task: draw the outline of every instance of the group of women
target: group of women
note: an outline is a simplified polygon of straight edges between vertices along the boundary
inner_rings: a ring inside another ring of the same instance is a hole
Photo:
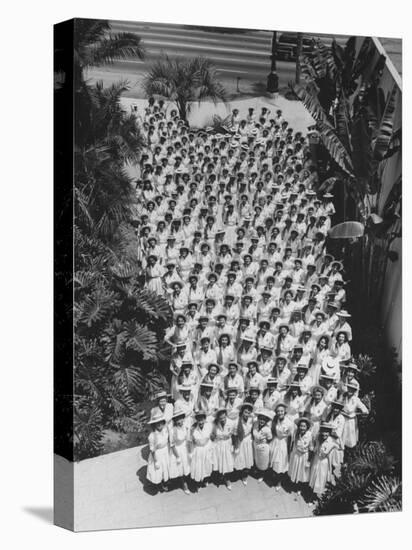
[[[317,174],[312,162],[307,136],[290,128],[279,109],[273,115],[265,106],[257,113],[251,107],[243,118],[236,108],[232,113],[232,131],[224,134],[192,131],[165,103],[150,100],[142,126],[147,145],[141,160],[141,176],[136,189],[139,207],[135,217],[139,232],[139,251],[148,289],[168,299],[175,319],[164,338],[171,347],[170,392],[160,392],[151,411],[147,479],[161,490],[167,490],[170,479],[179,479],[184,491],[189,494],[189,484],[197,488],[213,479],[222,481],[229,490],[236,475],[246,485],[250,474],[273,483],[278,490],[288,477],[298,491],[309,490],[318,497],[339,477],[345,449],[354,447],[358,440],[357,415],[369,413],[360,398],[359,369],[351,358],[352,331],[347,307],[343,263],[326,252],[326,238],[334,213],[333,194],[316,194]]]

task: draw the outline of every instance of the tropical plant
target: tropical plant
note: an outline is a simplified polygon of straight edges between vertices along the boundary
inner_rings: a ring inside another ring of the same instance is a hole
[[[341,475],[334,484],[329,483],[325,492],[319,501],[314,513],[320,515],[338,514],[360,512],[396,511],[401,509],[402,501],[402,486],[397,473],[397,465],[394,459],[387,451],[383,443],[375,441],[370,441],[359,444],[354,450],[347,453],[347,461],[343,464]]]
[[[83,81],[84,71],[91,67],[104,65],[113,63],[116,59],[129,59],[135,57],[143,60],[144,54],[144,49],[139,36],[133,33],[124,32],[120,33],[112,33],[110,23],[106,20],[84,19],[75,19],[74,24],[73,57],[71,70],[73,70],[74,80],[78,86]],[[59,74],[67,71],[67,62],[64,45],[57,45],[55,52],[55,73]]]
[[[346,238],[364,236],[361,240],[360,258],[352,255],[353,263],[358,262],[362,269],[360,295],[366,306],[378,307],[382,291],[392,241],[400,235],[400,210],[401,198],[400,185],[394,185],[397,191],[391,194],[390,208],[382,210],[380,218],[376,216],[376,205],[380,202],[381,182],[384,164],[401,147],[401,130],[394,132],[395,108],[401,94],[396,85],[385,97],[380,81],[385,63],[385,56],[381,55],[377,57],[374,45],[370,38],[364,39],[360,53],[356,55],[355,37],[351,37],[343,48],[333,41],[330,48],[320,40],[314,40],[311,52],[302,58],[302,75],[304,80],[300,85],[290,84],[291,89],[297,98],[302,101],[315,120],[319,138],[328,155],[326,166],[318,188],[321,192],[344,188],[344,212],[349,201],[355,206],[357,221],[346,221],[344,214],[344,224],[331,230],[332,238]],[[355,243],[353,238],[348,245]]]
[[[154,63],[143,79],[143,88],[147,96],[158,95],[166,98],[175,103],[178,109],[180,118],[186,121],[191,108],[191,103],[209,99],[216,103],[220,101],[226,101],[227,97],[226,91],[219,81],[215,67],[210,60],[200,57],[186,59],[165,57]]]
[[[171,309],[165,299],[145,289],[136,232],[131,222],[136,204],[134,185],[125,168],[128,162],[137,163],[143,142],[135,116],[124,113],[120,103],[121,96],[127,89],[127,82],[120,82],[106,88],[99,82],[92,86],[84,80],[84,70],[93,65],[111,62],[115,59],[142,56],[141,38],[129,33],[111,34],[109,23],[105,21],[77,20],[75,26],[75,148],[74,169],[75,175],[74,198],[74,276],[71,282],[74,292],[74,399],[72,409],[74,421],[72,439],[74,459],[78,460],[100,454],[103,448],[105,430],[132,431],[141,427],[141,413],[138,409],[139,402],[151,398],[158,389],[166,387],[165,370],[165,350],[162,344],[165,327],[170,323]],[[68,72],[67,59],[61,59],[56,53],[56,73]],[[61,95],[71,98],[72,90],[63,82],[55,91],[59,99]],[[67,405],[64,394],[57,397],[62,405]]]

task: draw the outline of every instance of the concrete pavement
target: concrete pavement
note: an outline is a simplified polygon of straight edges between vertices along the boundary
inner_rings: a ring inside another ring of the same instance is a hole
[[[264,482],[260,483],[250,477],[246,487],[239,481],[232,483],[232,491],[228,491],[224,486],[217,487],[212,484],[196,493],[185,495],[180,488],[154,495],[152,489],[145,483],[147,452],[147,446],[133,448],[86,460],[74,464],[74,530],[78,531],[191,524],[289,518],[312,516],[312,510],[305,502],[302,497],[282,489],[278,492]],[[64,459],[56,456],[56,461],[64,467],[70,464]]]

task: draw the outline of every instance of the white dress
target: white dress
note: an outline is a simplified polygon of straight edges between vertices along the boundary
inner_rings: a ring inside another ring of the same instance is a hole
[[[336,444],[330,436],[323,442],[317,442],[315,448],[315,455],[312,462],[310,473],[309,484],[313,491],[319,496],[325,491],[326,483],[334,481],[333,480],[331,457],[332,451],[336,448]]]
[[[243,438],[239,442],[238,450],[235,452],[234,459],[234,468],[237,470],[241,470],[248,469],[252,468],[254,461],[253,450],[252,435],[253,421],[251,417],[245,422],[241,418],[238,423],[241,423],[243,430]]]
[[[230,473],[234,470],[233,451],[232,436],[234,432],[234,425],[231,420],[227,419],[223,427],[220,423],[216,423],[213,428],[216,437],[214,443],[214,465],[213,469],[222,474]]]
[[[309,452],[312,447],[312,435],[310,430],[304,433],[306,434],[300,435],[296,432],[293,442],[289,460],[289,466],[288,473],[292,482],[297,483],[307,483],[309,480],[310,467],[309,456]]]
[[[170,444],[170,477],[175,478],[189,475],[190,471],[189,455],[188,450],[188,435],[189,431],[187,426],[180,427],[174,426],[170,430],[169,438]],[[173,452],[173,447],[177,452],[180,463],[178,463],[177,458]]]
[[[269,443],[272,439],[272,433],[270,427],[266,425],[259,429],[257,421],[254,426],[252,431],[253,437],[253,445],[254,459],[256,466],[259,470],[263,471],[267,470],[269,466],[270,456],[270,445]]]
[[[152,431],[149,435],[149,448],[150,452],[148,460],[147,473],[147,479],[154,484],[158,484],[163,481],[167,481],[170,477],[169,441],[169,434],[166,426],[160,431]],[[158,467],[157,469],[155,465],[154,453],[156,456],[156,463]]]
[[[213,467],[213,448],[210,440],[211,428],[211,424],[205,424],[201,430],[199,426],[195,426],[191,434],[191,466],[190,477],[197,482],[203,481],[203,480],[211,475]]]
[[[345,422],[342,437],[344,446],[352,448],[358,443],[359,435],[357,417],[356,411],[359,409],[362,413],[366,414],[368,413],[368,409],[358,397],[354,395],[351,397],[345,397],[344,402],[344,407],[342,412],[345,418]]]
[[[270,461],[270,465],[274,472],[279,474],[287,472],[289,467],[288,446],[288,438],[293,434],[294,428],[294,424],[287,415],[285,418],[281,421],[276,423],[275,428],[275,434],[271,444]]]

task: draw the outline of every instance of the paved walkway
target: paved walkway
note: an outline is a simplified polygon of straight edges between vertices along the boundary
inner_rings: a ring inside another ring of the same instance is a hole
[[[145,483],[147,446],[128,449],[91,459],[74,464],[74,498],[75,508],[74,527],[76,531],[207,523],[301,517],[311,516],[312,512],[301,496],[287,492],[282,489],[278,492],[264,483],[259,483],[250,477],[246,488],[240,481],[233,483],[231,492],[223,486],[210,485],[190,495],[185,495],[181,489],[175,489],[169,492],[154,495]],[[67,461],[57,456],[58,461]]]

